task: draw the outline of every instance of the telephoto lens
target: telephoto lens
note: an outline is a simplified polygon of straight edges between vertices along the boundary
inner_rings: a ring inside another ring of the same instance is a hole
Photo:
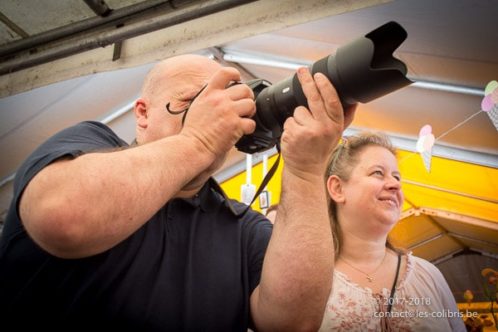
[[[344,108],[348,107],[357,103],[365,103],[385,95],[412,83],[406,76],[407,69],[405,64],[392,56],[393,51],[407,38],[407,33],[402,26],[392,21],[383,25],[363,36],[337,49],[335,55],[329,55],[313,63],[310,70],[312,74],[319,72],[327,76],[334,86]],[[256,113],[253,118],[256,123],[256,129],[253,134],[244,136],[236,144],[237,149],[243,152],[251,154],[269,149],[279,142],[285,120],[292,115],[297,106],[304,106],[308,107],[307,102],[296,74],[273,85],[262,79],[245,82],[253,89],[256,99]]]

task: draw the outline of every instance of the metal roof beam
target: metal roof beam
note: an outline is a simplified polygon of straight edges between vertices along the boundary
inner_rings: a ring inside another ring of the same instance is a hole
[[[452,212],[425,207],[421,207],[420,212],[427,215],[434,216],[457,221],[466,224],[496,231],[498,231],[498,223],[491,221],[474,217],[472,217]]]
[[[466,162],[482,166],[490,167],[498,169],[498,156],[485,153],[444,146],[437,144],[433,148],[433,155],[444,158],[457,161]],[[400,137],[392,134],[388,134],[394,146],[399,149],[416,153],[416,139]],[[217,181],[222,182],[244,171],[245,171],[245,161],[243,160],[225,169],[221,172],[217,173],[215,177]],[[344,136],[349,136],[354,135],[363,130],[373,130],[371,129],[347,128],[344,132]],[[273,149],[266,152],[262,152],[271,156],[275,155],[277,150]],[[255,164],[263,160],[258,156],[255,160]],[[491,199],[484,199],[496,204],[496,201]],[[479,197],[474,197],[472,198],[483,199]]]
[[[242,64],[248,64],[266,66],[276,68],[295,70],[300,67],[305,66],[310,66],[314,62],[308,61],[292,61],[282,58],[273,56],[261,55],[257,55],[240,52],[234,52],[229,50],[223,49],[224,55],[224,59],[227,61]],[[484,90],[470,87],[454,85],[450,84],[417,79],[418,78],[408,77],[415,82],[409,86],[411,87],[448,92],[480,96],[484,96]]]
[[[23,39],[13,41],[5,45],[2,45],[0,49],[0,56],[10,55],[14,53],[29,50],[60,39],[67,38],[88,30],[111,24],[117,25],[123,22],[125,18],[150,10],[157,10],[169,1],[163,0],[148,0],[122,8],[114,10],[105,17],[93,17],[50,30],[31,36],[26,35]]]
[[[108,15],[112,10],[105,2],[104,0],[84,0],[84,1],[91,10],[96,14],[102,17],[104,17]]]
[[[194,52],[244,38],[335,15],[389,2],[393,0],[337,0],[333,1],[311,0],[254,1],[240,6],[234,6],[240,1],[204,0],[186,8],[175,11],[176,15],[185,15],[185,10],[190,10],[192,17],[188,20],[179,20],[167,27],[159,25],[167,21],[168,15],[159,16],[152,20],[143,21],[141,26],[126,25],[114,31],[106,31],[80,40],[81,47],[88,47],[97,43],[98,47],[89,52],[78,49],[80,53],[68,56],[74,52],[77,45],[59,45],[59,50],[50,50],[51,53],[65,53],[66,57],[46,63],[14,72],[8,72],[0,77],[0,97],[14,94],[59,81],[94,73],[131,67],[160,60],[174,55]],[[121,57],[118,61],[112,61],[113,50],[109,47],[103,48],[106,42],[110,42],[111,32],[115,34],[112,43],[124,39]],[[215,12],[201,17],[198,11],[221,4],[232,5],[231,9]],[[37,61],[49,56],[48,53],[32,55]],[[145,32],[151,25],[156,25],[156,31]],[[127,33],[134,29],[134,37]],[[10,62],[9,66],[19,65]],[[34,58],[27,58],[35,62]]]
[[[488,153],[473,151],[465,149],[447,146],[439,144],[434,144],[432,152],[433,156],[441,157],[447,159],[465,162],[487,167],[498,168],[498,155]],[[417,153],[416,148],[417,138],[404,137],[391,133],[386,133],[389,137],[394,146],[398,149]],[[372,131],[374,129],[368,128],[351,128],[346,129],[344,133],[347,137],[349,135],[354,135],[364,130]]]
[[[7,74],[56,60],[76,54],[106,46],[131,38],[201,17],[232,8],[236,6],[250,2],[255,0],[211,0],[211,1],[193,5],[186,8],[176,9],[158,13],[156,17],[141,20],[119,27],[114,27],[103,32],[99,31],[91,35],[73,38],[67,41],[40,51],[5,61],[0,64],[0,75]]]

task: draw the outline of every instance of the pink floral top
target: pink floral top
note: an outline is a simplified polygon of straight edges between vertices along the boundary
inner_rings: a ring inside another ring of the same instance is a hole
[[[335,270],[332,289],[326,308],[320,331],[382,331],[382,324],[387,323],[392,331],[466,331],[463,321],[457,308],[455,300],[441,272],[433,265],[425,260],[408,254],[406,272],[400,274],[390,317],[386,319],[382,317],[389,301],[390,290],[384,288],[380,294],[373,294],[371,289],[362,287],[352,282],[345,274]]]

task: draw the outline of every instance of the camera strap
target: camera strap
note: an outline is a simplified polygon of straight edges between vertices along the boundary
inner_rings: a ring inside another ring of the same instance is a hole
[[[246,206],[242,211],[236,211],[232,204],[230,200],[226,195],[222,188],[214,180],[216,190],[224,197],[227,206],[236,217],[240,217],[246,213],[249,209],[252,204],[255,200],[263,191],[275,173],[278,168],[281,159],[280,144],[277,142],[276,147],[278,155],[276,160],[268,172],[265,176],[262,182],[258,188],[250,204]]]

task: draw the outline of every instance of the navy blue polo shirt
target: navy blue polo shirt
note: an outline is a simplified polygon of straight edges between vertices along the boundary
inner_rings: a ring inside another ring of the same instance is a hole
[[[36,245],[26,232],[19,218],[18,206],[21,193],[32,178],[47,165],[62,157],[76,157],[81,154],[128,146],[105,125],[95,122],[84,122],[55,134],[30,156],[18,171],[14,186],[14,196],[0,241],[0,320],[4,326],[81,330],[92,328],[108,328],[113,330],[168,331],[246,331],[251,324],[249,302],[252,291],[259,284],[264,254],[271,234],[272,224],[260,214],[251,210],[240,217],[235,216],[227,206],[227,202],[219,192],[219,188],[210,180],[193,199],[175,199],[168,202],[147,222],[131,236],[112,248],[98,255],[80,259],[60,259],[49,254]],[[246,205],[231,201],[236,210],[241,210]]]

